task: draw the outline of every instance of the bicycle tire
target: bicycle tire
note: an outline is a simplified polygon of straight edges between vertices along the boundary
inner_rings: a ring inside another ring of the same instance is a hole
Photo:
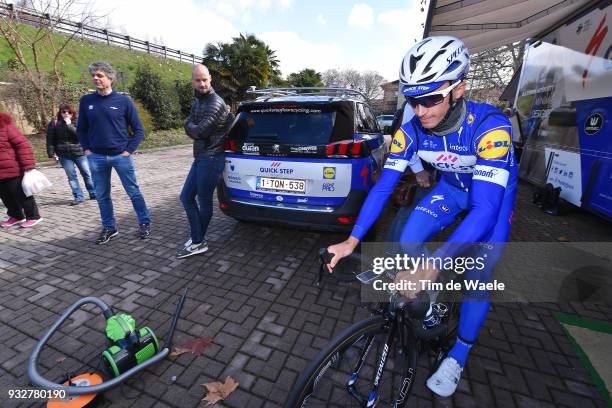
[[[366,357],[375,356],[364,363],[365,374],[360,373],[359,382],[364,383],[360,394],[366,396],[374,376],[366,374],[376,369],[380,352],[376,353],[377,348],[382,348],[384,342],[377,339],[384,338],[389,332],[389,322],[383,315],[377,315],[356,323],[341,332],[321,351],[313,359],[297,380],[290,392],[284,406],[286,408],[325,407],[359,407],[363,406],[348,391],[341,379],[348,380],[359,357],[352,355],[356,352],[363,352],[365,345],[358,343],[370,337],[374,338],[376,347],[367,347]],[[403,351],[403,356],[398,354],[398,345],[393,342],[379,387],[379,407],[390,406],[400,408],[405,406],[416,375],[417,349],[415,340],[409,340],[407,349]],[[390,386],[392,393],[387,397],[385,392]],[[336,384],[328,384],[336,379],[332,377],[340,378]],[[388,405],[383,402],[387,399],[394,402]],[[330,369],[334,371],[330,375]],[[400,403],[396,404],[397,399]]]

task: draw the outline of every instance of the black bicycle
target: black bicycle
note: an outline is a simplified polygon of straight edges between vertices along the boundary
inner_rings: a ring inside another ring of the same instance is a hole
[[[425,352],[429,353],[432,371],[437,367],[453,344],[457,331],[459,305],[453,294],[451,302],[435,303],[442,320],[440,324],[430,329],[424,328],[423,319],[429,307],[429,294],[422,290],[413,301],[395,292],[389,292],[388,302],[376,303],[372,309],[372,316],[356,323],[340,332],[311,362],[298,379],[289,394],[284,408],[307,407],[372,407],[377,406],[405,408],[415,378],[419,353]],[[371,284],[373,272],[367,271],[354,276],[364,284]],[[332,255],[322,248],[321,253],[321,268],[330,262]],[[355,265],[359,255],[352,255],[350,262]],[[395,277],[395,272],[387,272],[387,278],[391,280]]]

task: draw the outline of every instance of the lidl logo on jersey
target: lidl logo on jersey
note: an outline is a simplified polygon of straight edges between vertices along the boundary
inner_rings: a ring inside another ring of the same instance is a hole
[[[401,130],[398,129],[395,133],[392,141],[391,146],[390,152],[393,153],[399,153],[403,152],[406,148],[406,142],[404,134]]]
[[[490,132],[483,136],[478,145],[477,150],[477,154],[481,157],[487,159],[493,159],[502,157],[506,155],[510,147],[510,143],[511,139],[509,134],[507,131],[498,129]]]
[[[335,179],[336,173],[336,168],[334,167],[324,167],[323,170],[323,178],[326,179]]]

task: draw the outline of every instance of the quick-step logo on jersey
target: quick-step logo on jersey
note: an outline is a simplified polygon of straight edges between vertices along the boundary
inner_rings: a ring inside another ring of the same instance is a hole
[[[436,158],[436,162],[448,162],[455,163],[459,158],[458,156],[447,153],[449,154],[442,153]]]
[[[477,154],[481,157],[487,159],[494,159],[502,157],[506,155],[510,147],[510,140],[511,142],[510,134],[505,130],[497,129],[485,134],[480,141],[477,148]]]
[[[405,171],[409,164],[409,160],[399,159],[389,157],[385,162],[384,168],[385,168],[398,171],[403,173]]]
[[[509,177],[509,172],[504,169],[497,168],[490,166],[476,165],[474,169],[472,180],[480,180],[489,182],[497,184],[505,188]]]
[[[442,171],[448,171],[460,173],[471,173],[476,162],[476,158],[472,155],[462,155],[444,151],[433,151],[419,150],[418,155],[423,161],[427,162],[436,168]]]
[[[391,143],[391,147],[390,152],[393,153],[400,153],[406,150],[406,142],[404,133],[400,130],[398,129],[395,133],[393,139]]]

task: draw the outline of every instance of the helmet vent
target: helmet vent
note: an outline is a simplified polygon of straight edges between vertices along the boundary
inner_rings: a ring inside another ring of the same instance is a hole
[[[429,62],[424,69],[423,68],[422,74],[425,74],[431,70],[432,66],[432,65],[438,57],[446,53],[444,52],[446,51],[440,50],[436,52],[436,53]]]
[[[446,70],[445,73],[449,73],[455,70],[460,64],[458,61],[454,61]]]
[[[433,79],[436,75],[435,73],[431,75],[426,77],[422,78],[416,82],[422,83],[425,82],[428,82]]]
[[[416,57],[413,55],[411,55],[410,58],[410,71],[412,75],[415,71],[416,65],[418,62],[422,57],[422,55]]]
[[[428,39],[423,40],[419,46],[416,51],[418,52],[422,46],[423,47],[426,44],[431,41],[431,38],[426,38]]]
[[[454,42],[454,40],[451,40],[447,42],[440,48],[444,49],[445,48]]]

